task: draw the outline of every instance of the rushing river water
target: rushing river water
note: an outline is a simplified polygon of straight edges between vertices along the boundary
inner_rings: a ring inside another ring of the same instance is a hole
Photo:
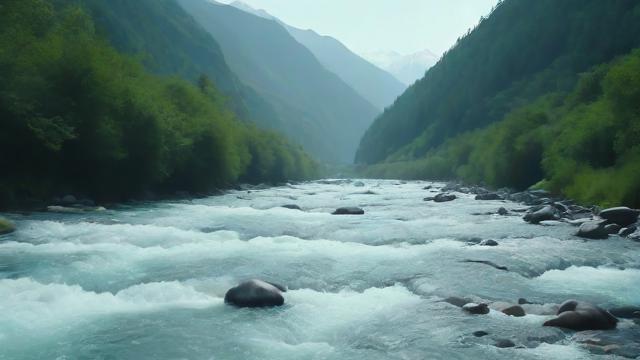
[[[516,318],[492,310],[488,315],[470,315],[442,300],[450,295],[482,300],[516,302],[519,297],[542,303],[558,303],[572,297],[602,306],[637,305],[640,298],[640,243],[613,237],[608,240],[585,241],[572,235],[576,228],[562,223],[530,226],[518,216],[473,215],[492,212],[502,206],[512,210],[523,206],[501,201],[475,201],[471,195],[458,194],[459,199],[446,203],[424,202],[423,198],[434,193],[422,188],[429,183],[366,180],[363,188],[352,182],[315,182],[251,191],[233,191],[224,195],[197,200],[139,204],[101,212],[76,215],[33,214],[28,216],[8,215],[17,224],[17,232],[0,238],[0,359],[516,359],[565,359],[598,358],[572,339],[573,333],[541,325],[550,316],[532,315]],[[243,279],[258,278],[288,285],[285,306],[271,309],[239,309],[223,304],[225,291]],[[336,216],[329,214],[340,206],[361,206],[367,213],[362,216]],[[637,326],[625,319],[616,331],[638,335]],[[498,240],[498,247],[471,245],[473,238]],[[496,348],[495,339],[511,339],[517,346],[513,348]],[[508,271],[464,260],[485,260],[507,267]],[[303,211],[281,208],[286,204],[298,204]],[[478,338],[471,334],[481,329],[490,335]]]

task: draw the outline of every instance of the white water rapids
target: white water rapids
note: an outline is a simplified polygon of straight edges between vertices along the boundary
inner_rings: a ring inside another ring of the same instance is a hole
[[[224,195],[197,200],[149,203],[124,206],[104,212],[79,215],[32,214],[27,216],[4,214],[17,224],[17,232],[0,238],[0,359],[526,359],[599,359],[571,339],[572,333],[541,326],[549,316],[533,315],[517,318],[493,311],[487,315],[470,315],[442,300],[450,295],[489,301],[517,302],[518,298],[541,303],[559,303],[572,297],[606,307],[638,304],[640,297],[640,243],[619,239],[585,241],[572,235],[576,228],[564,223],[529,225],[518,216],[472,215],[496,211],[500,206],[517,210],[521,204],[498,201],[475,201],[471,195],[459,194],[457,200],[446,203],[424,202],[423,198],[436,193],[422,188],[431,183],[364,180],[364,188],[352,182],[314,182],[250,191],[231,191]],[[225,291],[244,279],[257,278],[288,285],[284,307],[269,309],[239,309],[223,304]],[[330,213],[340,206],[359,206],[367,212],[362,216],[335,216]],[[500,243],[495,248],[469,244],[474,238],[493,239]],[[496,339],[511,339],[517,347],[503,349],[492,346]],[[507,271],[463,260],[483,260],[507,267]],[[478,339],[471,334],[481,329],[490,335]],[[303,211],[281,208],[286,204],[298,204]],[[621,331],[632,326],[623,321]]]

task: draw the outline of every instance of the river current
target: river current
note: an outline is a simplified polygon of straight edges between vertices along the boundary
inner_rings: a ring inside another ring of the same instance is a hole
[[[530,314],[514,318],[493,310],[488,315],[471,315],[442,300],[450,296],[516,303],[520,297],[536,303],[559,303],[572,297],[605,307],[637,305],[640,298],[640,243],[618,238],[585,241],[572,235],[577,228],[565,223],[527,224],[518,216],[492,215],[500,206],[510,210],[523,208],[522,204],[500,201],[476,201],[472,195],[458,194],[457,200],[446,203],[424,202],[423,198],[437,193],[423,187],[439,183],[363,180],[364,186],[354,181],[318,181],[257,190],[240,190],[202,199],[132,204],[100,212],[68,215],[45,213],[26,215],[4,214],[17,224],[17,232],[0,237],[0,359],[450,359],[602,359],[574,340],[574,333],[541,326],[550,316]],[[224,292],[242,280],[258,278],[286,285],[285,306],[268,309],[239,309],[223,304]],[[359,206],[367,212],[361,216],[337,216],[330,213],[341,206]],[[494,346],[496,339],[509,339],[517,346],[506,349]],[[500,245],[491,247],[474,245],[480,239],[495,239]],[[616,331],[632,331],[639,326],[624,320]],[[466,260],[490,261],[509,270],[501,270],[485,264]],[[283,208],[286,204],[297,204],[303,211]],[[481,338],[472,334],[481,329],[489,334]]]

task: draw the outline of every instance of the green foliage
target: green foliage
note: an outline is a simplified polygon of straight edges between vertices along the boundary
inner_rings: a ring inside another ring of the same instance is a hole
[[[0,151],[3,167],[0,182],[0,205],[31,197],[43,198],[66,191],[82,193],[100,200],[121,200],[146,190],[167,191],[175,190],[206,191],[232,184],[240,179],[251,182],[280,181],[305,178],[314,175],[315,165],[301,150],[278,136],[261,132],[240,122],[224,106],[224,101],[212,83],[203,77],[197,86],[175,78],[163,78],[149,74],[134,60],[120,54],[97,35],[91,18],[77,6],[55,10],[47,0],[6,0],[0,6],[0,126]],[[261,140],[261,148],[270,153],[271,161],[264,161],[251,144]]]
[[[385,161],[412,160],[423,156],[452,138],[502,120],[508,113],[532,102],[548,93],[570,91],[576,84],[580,74],[601,63],[608,62],[640,45],[640,3],[635,0],[602,1],[598,0],[538,0],[534,1],[506,0],[499,5],[488,18],[482,20],[476,28],[463,38],[419,81],[410,88],[374,122],[363,138],[356,159],[360,163],[371,164]],[[585,83],[580,96],[594,96],[588,92],[598,91],[593,86],[597,81]],[[536,146],[532,142],[512,145],[517,147]]]
[[[628,55],[609,64],[598,66],[582,76],[574,89],[568,94],[548,94],[507,114],[503,120],[483,129],[457,136],[420,159],[407,161],[383,163],[366,168],[367,175],[385,177],[459,179],[475,183],[484,182],[495,187],[507,186],[522,189],[532,186],[542,187],[585,203],[595,203],[605,206],[621,205],[640,207],[640,48]]]

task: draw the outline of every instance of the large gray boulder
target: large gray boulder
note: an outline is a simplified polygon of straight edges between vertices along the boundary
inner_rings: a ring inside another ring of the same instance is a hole
[[[577,331],[594,330],[607,330],[617,328],[618,319],[605,310],[589,303],[581,302],[574,300],[569,300],[561,304],[558,310],[556,318],[546,321],[542,326],[547,326],[558,327]]]
[[[456,199],[458,197],[457,196],[453,194],[442,193],[437,195],[433,198],[433,201],[439,203],[452,201]]]
[[[589,221],[591,222],[586,222],[581,225],[576,235],[577,236],[589,239],[604,239],[608,238],[609,233],[606,228],[604,221]]]
[[[600,212],[599,216],[604,219],[612,223],[620,225],[621,227],[625,227],[634,224],[638,219],[640,212],[637,210],[626,207],[616,207],[603,210]]]
[[[282,294],[287,289],[276,284],[269,283],[261,280],[254,279],[242,283],[226,292],[224,299],[225,303],[239,307],[267,307],[280,306],[284,304],[284,298]]]
[[[557,210],[553,207],[547,205],[526,214],[523,218],[526,222],[533,224],[538,224],[543,221],[554,220],[558,220],[559,218]]]

